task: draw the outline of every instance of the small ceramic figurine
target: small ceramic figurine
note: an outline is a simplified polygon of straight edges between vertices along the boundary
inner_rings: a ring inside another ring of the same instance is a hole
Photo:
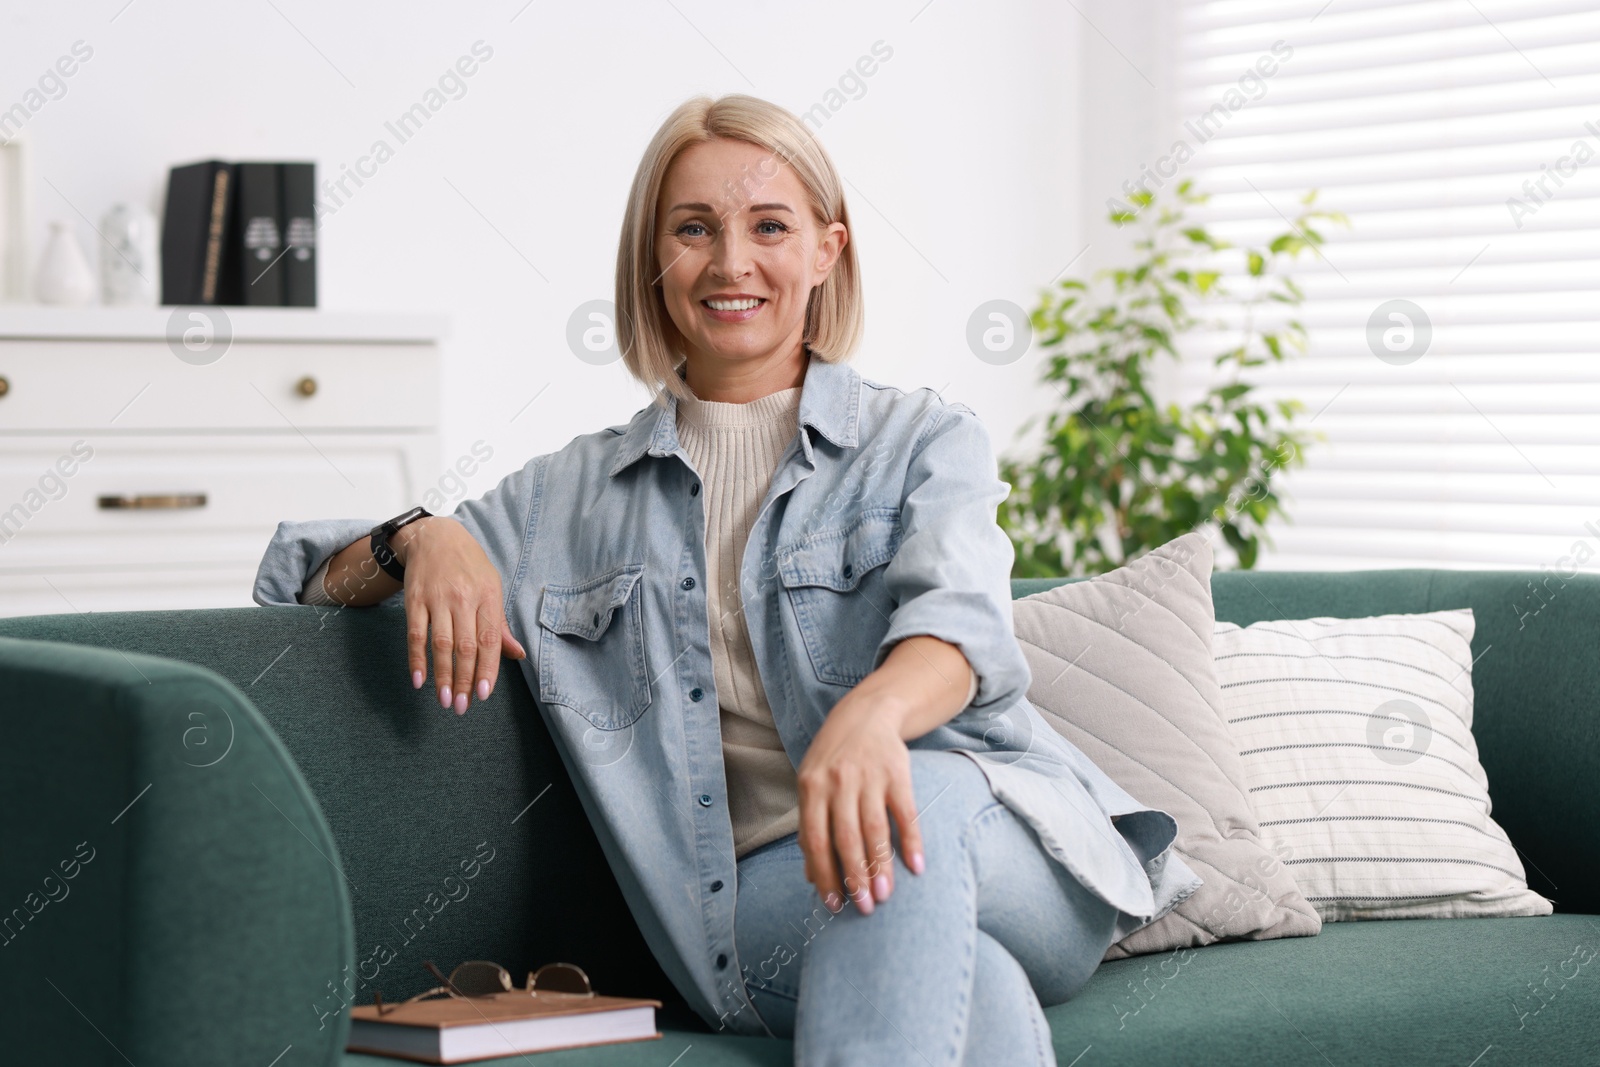
[[[36,291],[39,302],[44,304],[79,307],[91,305],[95,294],[95,283],[92,271],[82,249],[67,223],[58,220],[50,222],[50,235],[40,262],[36,278]]]
[[[102,303],[114,306],[154,306],[157,302],[157,283],[159,279],[157,220],[147,209],[119,203],[112,206],[102,220],[101,233],[105,239],[100,248]]]

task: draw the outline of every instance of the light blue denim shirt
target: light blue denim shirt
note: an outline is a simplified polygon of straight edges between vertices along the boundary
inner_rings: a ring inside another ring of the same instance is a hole
[[[963,751],[982,767],[996,796],[1035,829],[1049,854],[1120,913],[1119,938],[1164,915],[1202,883],[1171,847],[1177,828],[1171,815],[1137,802],[1044,721],[1026,698],[1032,675],[1013,632],[1009,575],[1015,554],[995,515],[1006,495],[986,428],[970,409],[925,389],[909,392],[862,378],[851,366],[810,358],[803,385],[796,438],[780,460],[749,536],[740,574],[742,601],[761,680],[786,751],[797,767],[831,708],[909,635],[931,635],[959,646],[980,680],[972,705],[910,747]],[[479,499],[460,503],[453,515],[473,534],[503,577],[508,624],[530,654],[521,665],[633,914],[665,972],[707,1023],[749,1035],[765,1032],[746,999],[734,939],[735,855],[728,809],[706,604],[705,522],[700,480],[676,437],[676,398],[667,392],[624,425],[578,437],[560,451],[534,458]],[[253,597],[262,605],[290,605],[325,558],[365,535],[380,517],[280,523],[261,562]]]

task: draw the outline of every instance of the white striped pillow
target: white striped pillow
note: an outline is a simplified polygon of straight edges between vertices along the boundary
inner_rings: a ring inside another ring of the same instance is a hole
[[[1325,922],[1359,919],[1547,915],[1552,902],[1527,888],[1524,865],[1501,827],[1490,818],[1491,800],[1471,730],[1473,707],[1471,642],[1476,622],[1470,609],[1411,615],[1262,621],[1246,628],[1218,622],[1212,643],[1225,716],[1238,746],[1263,843],[1283,861]]]

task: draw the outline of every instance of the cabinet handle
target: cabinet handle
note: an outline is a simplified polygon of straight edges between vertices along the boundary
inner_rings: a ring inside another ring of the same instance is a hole
[[[296,389],[303,397],[311,397],[316,393],[318,386],[316,380],[311,376],[308,375],[303,377],[297,382]]]
[[[8,394],[10,389],[10,384],[8,379],[3,376],[0,376],[0,398]]]
[[[142,494],[133,496],[113,495],[103,495],[98,497],[98,508],[103,509],[175,509],[198,508],[207,505],[207,496],[203,492],[189,494]]]

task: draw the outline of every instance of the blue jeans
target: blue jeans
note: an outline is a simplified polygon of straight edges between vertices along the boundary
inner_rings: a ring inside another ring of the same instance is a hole
[[[797,1065],[1020,1065],[1057,1063],[1041,1005],[1061,1004],[1080,989],[1096,969],[1112,939],[1116,910],[1090,892],[1044,852],[1032,828],[995,799],[980,768],[955,751],[912,750],[912,778],[924,843],[925,873],[915,876],[895,857],[894,892],[868,917],[849,904],[835,916],[804,877],[804,862],[793,833],[749,853],[738,862],[735,935],[747,990],[763,1022],[777,1036],[794,1037]]]

